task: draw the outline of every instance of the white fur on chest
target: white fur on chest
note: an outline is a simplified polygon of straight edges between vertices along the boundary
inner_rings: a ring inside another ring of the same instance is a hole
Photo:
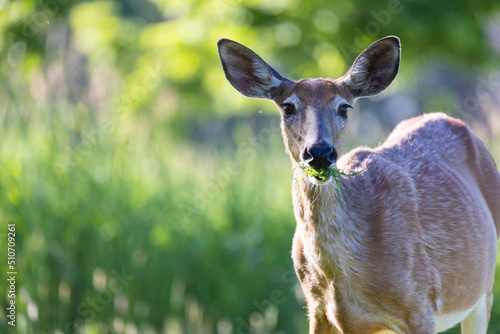
[[[349,277],[357,271],[355,263],[355,255],[359,252],[360,242],[357,237],[356,228],[356,224],[350,218],[346,211],[341,206],[338,199],[333,199],[337,194],[334,187],[328,197],[324,194],[321,200],[327,203],[318,203],[322,206],[327,207],[330,211],[329,215],[324,213],[320,214],[311,230],[303,232],[303,236],[308,239],[304,244],[305,255],[319,272],[328,272],[334,269],[345,277]]]

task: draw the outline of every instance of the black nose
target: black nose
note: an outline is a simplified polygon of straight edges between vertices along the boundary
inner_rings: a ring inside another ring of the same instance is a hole
[[[320,145],[316,146],[311,146],[307,147],[303,154],[303,158],[304,162],[308,163],[313,169],[317,170],[323,168],[327,168],[335,162],[337,158],[337,152],[334,147],[327,145]]]

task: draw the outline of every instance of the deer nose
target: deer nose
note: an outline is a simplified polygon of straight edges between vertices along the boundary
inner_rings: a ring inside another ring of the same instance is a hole
[[[317,146],[311,146],[307,147],[303,154],[303,161],[316,170],[323,168],[327,168],[331,166],[336,160],[338,155],[334,147],[327,145],[319,145]]]

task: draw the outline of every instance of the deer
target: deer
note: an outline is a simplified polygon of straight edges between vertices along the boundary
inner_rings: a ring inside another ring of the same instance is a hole
[[[462,334],[486,334],[493,301],[493,287],[500,226],[500,176],[494,160],[485,145],[470,129],[465,122],[442,113],[429,113],[402,121],[393,130],[384,143],[375,148],[358,147],[341,156],[350,110],[357,99],[379,94],[389,86],[399,72],[402,44],[397,36],[388,36],[373,43],[360,53],[344,76],[336,79],[320,78],[293,80],[284,77],[250,49],[230,39],[220,39],[217,44],[223,71],[230,84],[246,97],[272,100],[280,112],[280,124],[286,152],[290,156],[296,182],[292,189],[294,215],[297,223],[292,246],[292,257],[295,271],[306,299],[309,322],[309,334],[424,334],[439,333],[460,323]],[[316,171],[334,168],[344,172],[338,185],[327,179],[303,172],[303,164]]]

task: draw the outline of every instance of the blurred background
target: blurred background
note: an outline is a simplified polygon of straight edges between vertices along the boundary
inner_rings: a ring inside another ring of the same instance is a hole
[[[17,320],[15,329],[7,325],[7,299],[5,279],[0,292],[0,333],[49,333],[288,334],[307,333],[306,306],[293,270],[290,252],[295,225],[291,200],[292,169],[280,136],[278,113],[269,101],[245,99],[225,80],[216,51],[216,41],[222,37],[233,39],[251,48],[291,80],[306,77],[338,77],[344,74],[359,52],[374,41],[390,34],[402,38],[402,70],[390,88],[379,96],[358,102],[350,116],[348,149],[361,145],[377,146],[400,120],[437,110],[467,121],[500,163],[500,1],[414,0],[301,1],[297,0],[131,0],[102,1],[54,0],[0,0],[0,249],[7,251],[7,223],[16,224]],[[489,333],[500,333],[500,286],[498,282]],[[0,257],[3,278],[7,271],[7,255]]]

